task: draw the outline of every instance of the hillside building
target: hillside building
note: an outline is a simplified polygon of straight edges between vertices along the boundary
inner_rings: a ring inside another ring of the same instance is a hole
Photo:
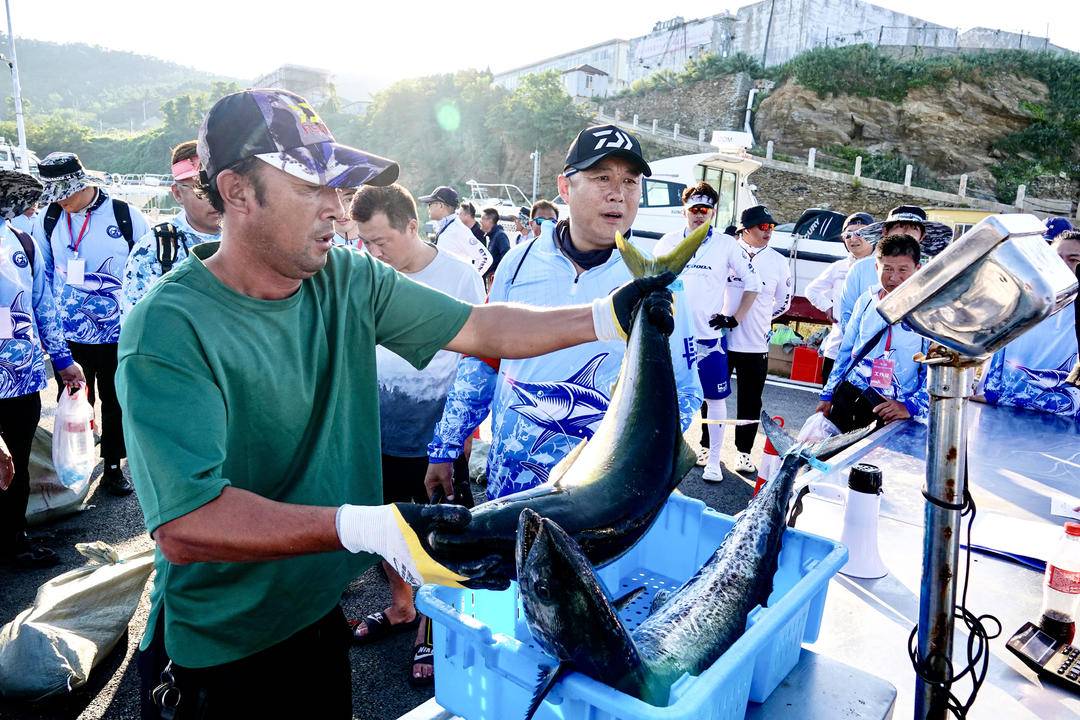
[[[932,52],[954,52],[984,49],[1017,49],[1037,51],[1071,52],[1048,42],[1048,38],[977,27],[963,32],[859,0],[762,0],[730,11],[690,20],[678,17],[656,23],[650,33],[628,40],[615,39],[496,74],[493,82],[512,91],[524,75],[554,69],[565,73],[586,64],[607,74],[606,93],[619,92],[635,81],[663,70],[680,71],[690,59],[709,53],[724,57],[736,52],[746,54],[768,67],[784,63],[803,52],[819,47],[869,44],[889,48],[922,48]],[[577,97],[604,97],[590,87],[591,95],[571,95]]]
[[[319,106],[334,94],[330,71],[322,69],[290,64],[286,64],[254,80],[251,87],[277,88],[290,91],[297,94],[306,99],[314,106]]]

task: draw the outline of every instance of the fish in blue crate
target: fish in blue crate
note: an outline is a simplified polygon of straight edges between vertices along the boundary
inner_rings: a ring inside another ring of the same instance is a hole
[[[621,556],[645,534],[660,512],[671,493],[694,464],[695,457],[682,436],[676,384],[669,343],[673,320],[672,296],[667,290],[653,292],[642,301],[634,318],[616,388],[591,440],[583,441],[549,473],[544,484],[473,507],[469,524],[463,530],[437,530],[421,541],[428,543],[432,557],[466,579],[461,583],[469,588],[505,589],[516,576],[515,549],[519,514],[526,508],[554,520],[573,537],[590,561],[601,566]],[[654,259],[643,256],[618,233],[615,240],[626,264],[635,278],[681,271],[707,236],[708,226],[702,226],[669,253]]]
[[[542,670],[526,718],[531,718],[549,691],[566,672],[576,671],[653,705],[667,706],[672,685],[685,674],[699,675],[733,645],[745,631],[748,614],[758,605],[765,606],[771,594],[796,475],[804,465],[814,464],[860,440],[872,431],[872,426],[814,444],[795,443],[763,411],[761,419],[763,429],[783,459],[779,470],[752,500],[716,550],[695,575],[675,591],[655,594],[648,616],[635,630],[629,630],[617,613],[623,601],[609,601],[586,555],[557,522],[526,509],[519,518],[516,552],[518,579],[526,621],[536,642],[559,662],[553,670]]]

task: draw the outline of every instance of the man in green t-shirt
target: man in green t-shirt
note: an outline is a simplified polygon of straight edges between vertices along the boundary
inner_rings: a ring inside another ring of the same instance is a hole
[[[147,527],[158,547],[149,623],[139,656],[144,717],[157,717],[178,698],[182,717],[297,717],[318,706],[320,717],[351,717],[348,631],[338,603],[344,587],[381,555],[409,582],[465,583],[428,555],[420,541],[434,526],[461,527],[469,520],[461,506],[382,505],[375,347],[381,345],[420,369],[441,349],[489,357],[530,357],[583,342],[625,336],[634,307],[647,292],[665,286],[671,276],[632,282],[590,305],[548,309],[494,304],[473,307],[411,280],[369,255],[333,247],[333,223],[347,219],[337,191],[345,188],[393,183],[399,171],[393,162],[338,144],[306,100],[283,90],[251,90],[223,97],[207,114],[198,137],[202,190],[224,219],[221,242],[200,245],[136,305],[121,334],[117,378],[133,477]]]

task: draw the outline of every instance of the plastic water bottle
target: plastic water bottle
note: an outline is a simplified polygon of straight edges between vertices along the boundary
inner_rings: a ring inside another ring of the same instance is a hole
[[[1080,523],[1066,522],[1064,526],[1064,533],[1047,562],[1044,583],[1044,597],[1040,626],[1043,631],[1061,642],[1071,644],[1075,634],[1075,621],[1080,593]]]

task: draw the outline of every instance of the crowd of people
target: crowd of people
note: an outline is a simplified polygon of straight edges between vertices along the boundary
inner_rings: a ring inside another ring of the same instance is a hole
[[[614,243],[617,232],[636,242],[632,229],[650,167],[635,136],[608,126],[584,128],[570,146],[556,185],[569,217],[546,199],[520,209],[508,234],[496,210],[478,210],[448,185],[414,199],[391,160],[339,144],[307,101],[284,90],[249,90],[227,96],[212,106],[196,139],[172,149],[172,195],[182,211],[152,228],[140,211],[95,187],[75,154],[53,152],[40,164],[40,180],[17,172],[0,172],[0,209],[7,221],[0,235],[0,368],[0,560],[31,567],[57,563],[56,554],[24,534],[30,448],[51,363],[60,392],[85,385],[101,402],[102,486],[116,494],[135,492],[157,551],[150,617],[138,656],[144,717],[160,717],[154,688],[176,687],[186,708],[210,718],[301,710],[313,695],[330,714],[351,717],[348,645],[416,631],[408,677],[418,685],[433,681],[431,629],[414,604],[413,587],[422,582],[461,583],[420,541],[433,528],[461,528],[473,503],[467,459],[476,428],[490,418],[491,440],[486,459],[486,500],[536,487],[595,430],[605,412],[622,363],[634,308],[645,295],[668,288],[676,308],[670,343],[682,428],[705,416],[698,461],[706,482],[722,481],[721,449],[733,382],[737,391],[734,471],[751,476],[772,323],[787,311],[794,293],[787,259],[769,245],[777,221],[763,204],[743,209],[735,226],[717,227],[717,190],[704,181],[682,192],[685,227],[663,237],[651,252],[664,255],[704,224],[709,232],[680,278],[634,279]],[[808,286],[807,297],[830,318],[818,412],[839,430],[927,416],[925,367],[912,359],[928,342],[903,325],[887,326],[875,306],[947,243],[916,206],[899,206],[880,224],[867,212],[853,212],[842,225],[846,256]],[[982,399],[1080,418],[1080,393],[1065,390],[1077,351],[1072,307],[1053,316],[994,356],[982,376]],[[390,583],[390,606],[347,620],[338,602],[349,583],[379,560]],[[1080,260],[1080,235],[1057,220],[1046,231],[1059,257],[1075,271]],[[425,237],[417,202],[434,222],[433,238]],[[178,412],[201,422],[175,423]]]

